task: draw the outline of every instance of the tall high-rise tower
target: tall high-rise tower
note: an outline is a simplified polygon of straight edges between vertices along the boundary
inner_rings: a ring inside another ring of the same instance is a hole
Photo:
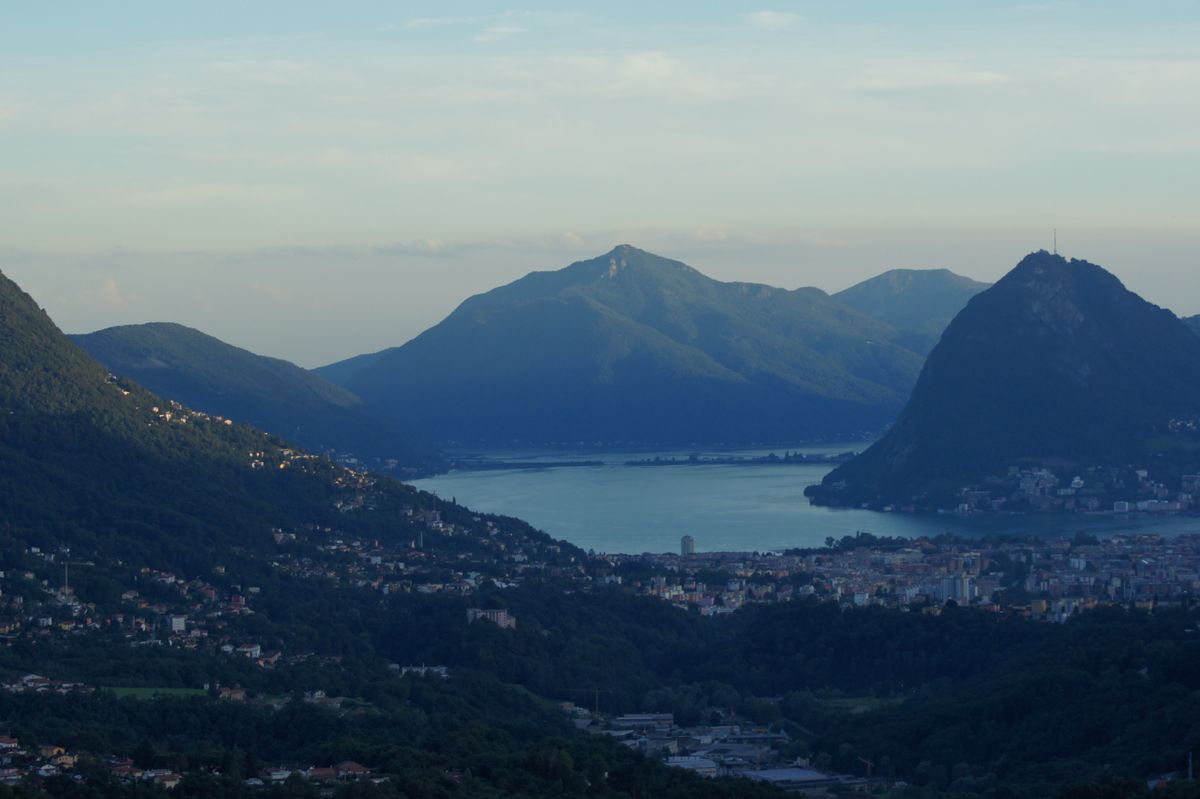
[[[682,557],[687,557],[693,555],[695,552],[695,541],[692,535],[684,535],[681,539],[680,552]]]

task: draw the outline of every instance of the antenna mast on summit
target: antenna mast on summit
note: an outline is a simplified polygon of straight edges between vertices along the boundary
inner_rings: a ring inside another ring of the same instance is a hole
[[[1057,256],[1057,230],[1056,227],[1053,231],[1053,254]]]

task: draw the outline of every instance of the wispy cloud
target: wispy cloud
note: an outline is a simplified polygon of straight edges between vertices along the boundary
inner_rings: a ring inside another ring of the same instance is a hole
[[[746,18],[749,25],[760,30],[773,31],[787,30],[796,27],[802,23],[804,19],[802,15],[796,13],[770,10],[762,10],[748,14]]]
[[[148,207],[208,205],[213,203],[232,204],[244,206],[272,206],[282,201],[295,199],[304,195],[302,190],[288,187],[237,183],[210,183],[199,182],[168,186],[121,190],[109,195],[111,199],[131,207]]]
[[[375,254],[387,256],[445,256],[464,249],[464,245],[451,243],[439,238],[425,238],[379,246],[372,249]]]
[[[260,295],[271,302],[276,304],[285,306],[294,304],[294,299],[291,291],[283,286],[272,284],[261,284],[257,287]]]
[[[476,24],[489,18],[486,17],[473,16],[448,16],[444,17],[425,17],[410,19],[398,24],[385,25],[384,30],[395,30],[399,29],[416,30]]]
[[[612,87],[621,92],[647,93],[672,96],[684,99],[695,99],[712,98],[727,94],[736,87],[731,81],[710,75],[689,63],[660,51],[647,51],[624,56],[620,61],[617,73],[619,77]]]
[[[487,43],[506,39],[524,33],[529,32],[527,28],[521,26],[501,24],[489,26],[474,36],[473,41],[481,43]]]
[[[973,89],[993,87],[1009,83],[1012,79],[1009,75],[996,71],[958,64],[945,63],[941,64],[897,64],[868,69],[860,73],[851,80],[850,87],[855,90],[873,92],[900,92],[936,89]]]
[[[398,24],[385,25],[383,31],[425,31],[455,28],[474,28],[478,31],[471,36],[472,41],[479,43],[495,42],[530,32],[532,26],[544,26],[562,22],[568,16],[562,12],[541,12],[517,10],[510,10],[496,14],[430,17],[413,18]]]
[[[309,64],[301,60],[284,58],[274,59],[239,58],[214,60],[211,65],[215,71],[232,75],[241,81],[252,82],[269,86],[292,85],[302,81],[310,81]]]
[[[102,284],[93,291],[90,296],[93,301],[98,304],[110,307],[120,307],[126,304],[126,300],[116,279],[110,276],[103,281]]]
[[[96,282],[79,288],[69,289],[56,294],[52,293],[48,299],[50,303],[58,307],[68,308],[73,314],[103,313],[109,314],[125,310],[129,303],[116,278],[110,275],[103,277]]]
[[[346,242],[365,248],[395,240],[386,268],[442,269],[449,262],[544,252],[574,256],[616,243],[594,232],[646,224],[695,231],[703,247],[728,246],[749,228],[852,218],[895,227],[935,216],[949,225],[1004,213],[1014,227],[1066,206],[1082,217],[1154,226],[1194,210],[1194,187],[1181,178],[1194,172],[1200,83],[1200,40],[1186,24],[1163,25],[1124,11],[1119,20],[1061,3],[1055,25],[977,4],[946,15],[930,4],[866,19],[847,7],[760,0],[737,7],[694,3],[685,14],[610,5],[563,11],[481,11],[458,4],[393,17],[389,35],[380,35],[377,10],[347,24],[353,12],[331,12],[321,35],[251,39],[233,34],[137,37],[114,23],[111,46],[35,44],[45,54],[0,53],[0,136],[7,158],[0,182],[0,226],[11,246],[230,248]],[[85,286],[112,272],[126,292],[146,292],[123,267],[89,274]],[[1050,164],[1062,179],[1031,197],[1029,178],[1045,175]],[[546,243],[519,237],[539,229]]]
[[[11,121],[15,121],[21,113],[26,104],[11,98],[7,98],[0,96],[0,128],[4,127]]]

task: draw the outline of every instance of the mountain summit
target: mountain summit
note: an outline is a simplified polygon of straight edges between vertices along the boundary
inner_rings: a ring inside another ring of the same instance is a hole
[[[962,309],[972,297],[986,289],[989,285],[956,274],[946,269],[893,269],[832,295],[840,302],[866,315],[891,325],[905,333],[901,340],[911,348],[925,355],[930,351],[948,324]]]
[[[1090,262],[1066,259],[1043,251],[1029,255],[993,287],[974,297],[952,322],[928,358],[909,403],[889,433],[860,456],[840,467],[808,492],[818,503],[931,506],[945,501],[967,483],[1005,474],[1011,466],[1057,464],[1073,467],[1117,465],[1153,466],[1172,471],[1196,467],[1195,442],[1179,437],[1200,414],[1200,339],[1178,318],[1127,290],[1115,276]]]
[[[901,334],[893,327],[846,307],[818,289],[783,290],[762,284],[718,282],[681,263],[624,244],[602,256],[548,272],[534,272],[510,284],[468,299],[443,321],[401,347],[317,371],[343,384],[377,411],[413,422],[442,442],[733,442],[774,441],[875,429],[885,426],[899,410],[920,368],[921,356],[894,342]]]

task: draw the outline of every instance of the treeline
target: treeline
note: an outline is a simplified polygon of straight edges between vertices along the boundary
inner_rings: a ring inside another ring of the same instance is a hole
[[[1137,780],[1183,768],[1187,752],[1200,747],[1200,646],[1196,611],[1184,608],[1153,613],[1117,608],[1084,613],[1060,626],[951,606],[900,611],[875,607],[848,609],[816,601],[750,607],[727,618],[705,618],[615,587],[586,593],[553,581],[514,589],[485,588],[469,599],[416,594],[391,596],[277,578],[243,631],[293,654],[307,646],[338,659],[331,667],[322,655],[272,671],[259,669],[243,659],[159,649],[130,649],[119,634],[80,638],[68,644],[18,642],[0,651],[0,669],[12,675],[32,671],[102,685],[240,685],[257,694],[298,698],[311,690],[362,698],[370,705],[388,709],[387,691],[375,685],[389,663],[447,665],[465,681],[486,680],[548,700],[571,701],[609,713],[644,711],[672,712],[683,725],[746,720],[788,731],[793,741],[784,754],[848,773],[864,773],[861,757],[871,760],[877,773],[937,791],[996,797],[1016,788],[1046,797],[1074,782],[1114,777]],[[504,607],[519,620],[515,631],[466,621],[467,606]],[[387,738],[397,732],[365,727],[354,732],[365,741]]]
[[[353,759],[390,778],[384,785],[343,787],[338,794],[348,797],[581,797],[749,798],[778,796],[775,790],[740,780],[709,781],[654,763],[603,736],[578,736],[556,706],[485,675],[467,672],[445,680],[434,678],[379,678],[359,684],[351,713],[337,712],[296,700],[272,707],[217,701],[208,698],[118,699],[107,692],[85,697],[0,697],[0,717],[25,744],[54,743],[78,752],[109,753],[133,759],[138,767],[176,770],[190,775],[172,795],[215,797],[261,796],[243,783],[269,766],[323,766]],[[46,780],[42,789],[57,799],[80,797],[131,797],[162,793],[140,785],[126,786],[109,777],[107,763],[85,757],[80,766],[85,785],[70,779]],[[316,796],[315,788],[297,778],[268,792],[268,796]]]
[[[727,713],[789,730],[798,743],[789,753],[814,758],[827,767],[855,774],[865,771],[859,757],[870,759],[884,775],[940,790],[987,795],[1018,785],[1045,797],[1071,782],[1113,776],[1137,780],[1184,768],[1187,752],[1200,748],[1200,644],[1196,612],[1185,608],[1151,613],[1118,608],[1085,613],[1063,625],[1039,623],[950,606],[936,614],[869,608],[844,610],[831,603],[795,603],[746,609],[730,618],[707,619],[613,591],[586,597],[532,589],[494,597],[520,620],[516,631],[455,624],[455,607],[412,604],[380,644],[385,651],[483,670],[544,695],[621,712],[649,710],[674,712],[682,724],[724,720]]]

